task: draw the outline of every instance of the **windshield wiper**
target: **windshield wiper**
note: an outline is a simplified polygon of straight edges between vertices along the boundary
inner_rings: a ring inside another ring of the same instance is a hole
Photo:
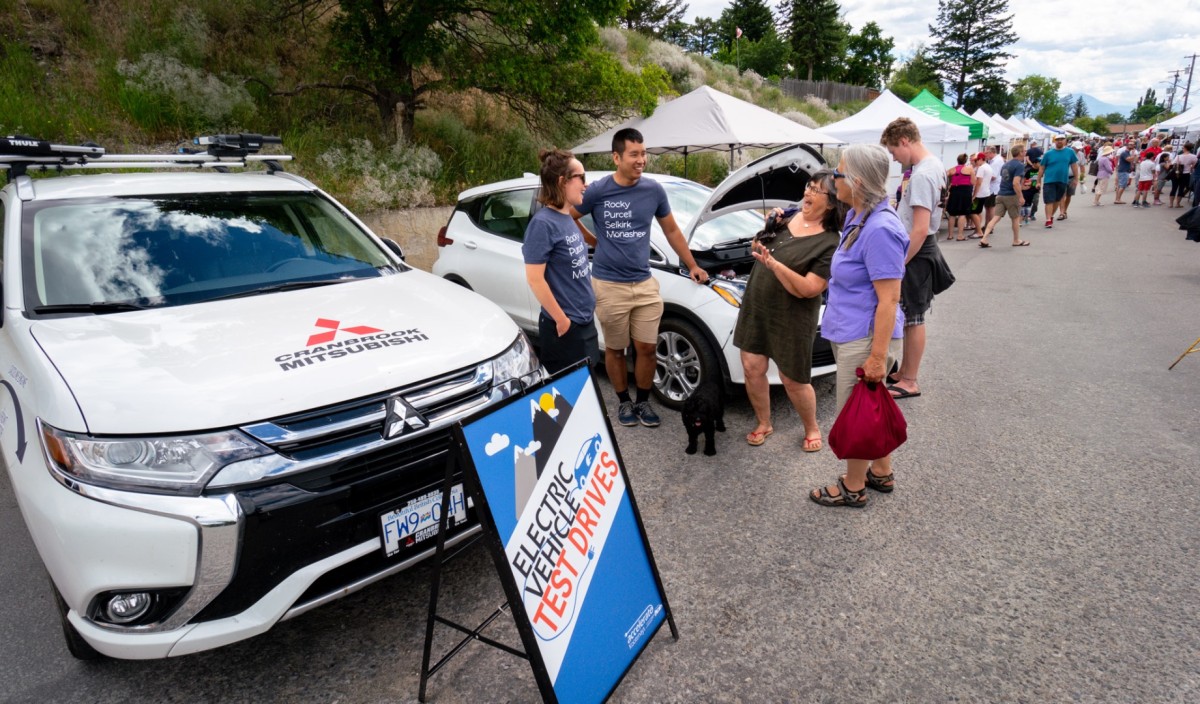
[[[291,290],[295,290],[318,287],[342,283],[355,280],[363,277],[351,277],[347,278],[321,279],[317,280],[284,282],[218,296],[204,300],[210,301],[230,299]]]
[[[34,307],[33,312],[40,314],[53,313],[68,313],[77,312],[102,314],[107,313],[140,310],[156,307],[156,305],[151,305],[115,301],[111,302],[76,303],[68,304],[56,304]]]

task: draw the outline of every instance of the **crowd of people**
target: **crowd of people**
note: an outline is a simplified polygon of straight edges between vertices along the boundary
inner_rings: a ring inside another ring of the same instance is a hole
[[[836,402],[839,413],[859,379],[884,385],[896,400],[921,395],[918,374],[926,343],[925,319],[934,296],[954,281],[937,244],[943,211],[949,216],[947,240],[977,239],[984,249],[1002,220],[1009,219],[1014,247],[1027,247],[1020,228],[1036,219],[1039,200],[1045,206],[1045,229],[1068,218],[1072,198],[1091,189],[1097,207],[1115,176],[1114,202],[1121,205],[1124,192],[1133,187],[1132,205],[1178,207],[1200,199],[1195,147],[1162,148],[1158,139],[1074,142],[1059,134],[1045,151],[1037,143],[990,146],[974,156],[960,155],[949,170],[924,146],[916,123],[901,117],[887,126],[878,145],[854,145],[842,150],[837,168],[812,174],[795,208],[767,213],[768,224],[750,246],[754,258],[734,333],[757,425],[745,436],[748,445],[762,445],[773,433],[767,371],[772,360],[805,432],[800,449],[814,453],[824,447],[811,380],[813,346],[823,294],[828,293],[820,334],[831,343],[836,361]],[[641,175],[647,162],[643,136],[634,129],[622,129],[613,138],[614,173],[589,186],[583,165],[569,152],[548,149],[541,154],[541,208],[530,221],[523,246],[528,284],[542,307],[539,328],[542,362],[552,374],[590,356],[597,345],[596,320],[604,332],[604,363],[618,401],[617,422],[627,426],[658,426],[661,421],[649,401],[663,303],[650,270],[650,222],[656,219],[694,282],[703,285],[709,276],[696,263],[676,223],[662,185]],[[847,459],[845,471],[833,484],[814,489],[809,497],[819,505],[861,508],[868,502],[867,489],[889,493],[895,486],[891,457]],[[894,207],[889,198],[888,175],[892,159],[906,170]],[[633,343],[635,394],[629,395],[625,349]],[[585,242],[595,248],[594,260],[580,256]],[[591,214],[596,232],[589,231],[579,220]]]

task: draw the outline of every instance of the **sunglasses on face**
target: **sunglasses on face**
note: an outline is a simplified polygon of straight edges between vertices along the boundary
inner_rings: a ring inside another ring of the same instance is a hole
[[[846,174],[834,169],[832,173],[834,179],[843,179],[847,177]]]
[[[586,173],[578,173],[566,176],[565,179],[567,181],[578,178],[581,184],[586,184]]]

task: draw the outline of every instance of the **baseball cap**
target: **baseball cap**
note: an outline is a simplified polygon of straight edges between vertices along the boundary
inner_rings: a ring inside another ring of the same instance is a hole
[[[975,156],[973,160],[980,160],[987,161],[988,159],[987,155],[983,152],[978,152]]]
[[[1061,139],[1065,140],[1067,135],[1063,134],[1055,134],[1053,137],[1054,140],[1058,140]]]

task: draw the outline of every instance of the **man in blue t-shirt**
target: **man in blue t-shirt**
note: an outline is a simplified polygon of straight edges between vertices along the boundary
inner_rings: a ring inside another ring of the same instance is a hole
[[[642,135],[636,129],[624,128],[613,136],[612,151],[616,172],[591,185],[586,191],[582,202],[572,213],[589,244],[595,244],[592,278],[596,301],[596,318],[604,335],[606,372],[619,399],[618,422],[622,425],[655,427],[661,422],[649,402],[655,367],[658,327],[664,309],[657,281],[650,275],[651,224],[656,218],[670,245],[697,283],[706,283],[708,274],[696,264],[685,239],[672,214],[665,190],[657,181],[643,177],[647,153]],[[631,398],[628,391],[625,351],[632,340],[636,354],[635,366],[636,398]],[[594,235],[577,221],[590,213],[596,231]]]
[[[1012,246],[1028,246],[1029,242],[1020,238],[1020,215],[1024,202],[1022,183],[1025,171],[1024,156],[1024,148],[1020,145],[1011,147],[1011,158],[1002,167],[995,214],[989,221],[984,229],[983,236],[979,247],[990,247],[989,237],[1006,214],[1010,218],[1013,236]]]
[[[1077,156],[1074,150],[1065,148],[1067,138],[1062,134],[1054,136],[1054,148],[1046,152],[1041,159],[1038,172],[1039,178],[1043,192],[1043,201],[1046,205],[1047,219],[1044,228],[1052,228],[1055,214],[1066,194],[1068,186],[1077,180],[1080,170]],[[1065,214],[1058,219],[1065,219]]]

